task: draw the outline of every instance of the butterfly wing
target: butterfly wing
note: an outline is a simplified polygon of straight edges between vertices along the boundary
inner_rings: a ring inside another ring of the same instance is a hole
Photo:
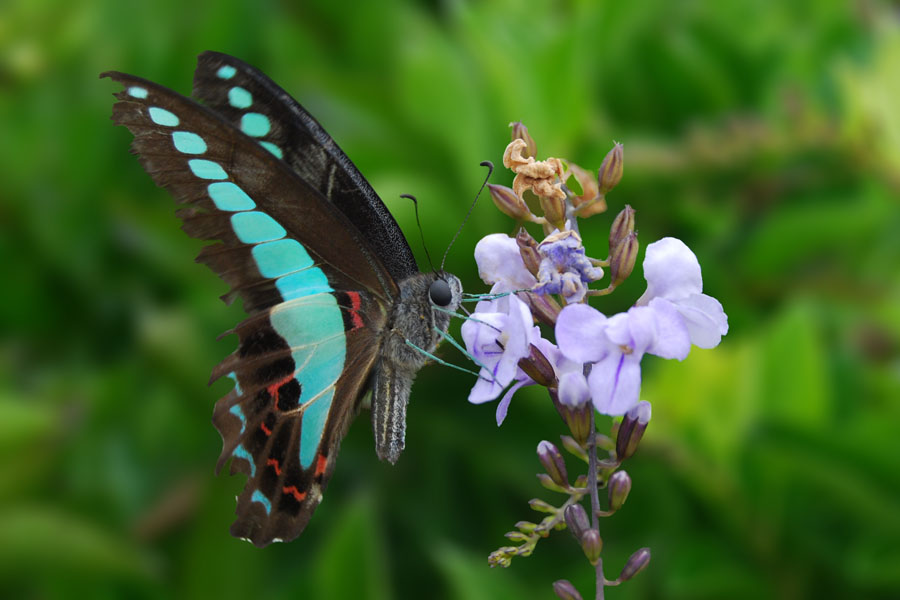
[[[268,149],[214,112],[166,88],[140,78],[116,72],[103,73],[125,86],[112,110],[114,123],[126,126],[134,135],[132,149],[155,182],[168,190],[183,207],[178,213],[189,236],[221,242],[205,247],[197,258],[218,273],[231,287],[230,297],[240,296],[250,317],[233,330],[239,337],[239,348],[214,369],[212,379],[227,375],[235,380],[235,388],[217,403],[213,420],[224,441],[218,468],[231,458],[231,471],[245,473],[250,478],[238,499],[237,516],[230,532],[262,546],[277,539],[289,540],[299,536],[319,502],[333,470],[338,447],[356,411],[378,352],[389,306],[398,293],[396,282],[351,220]]]

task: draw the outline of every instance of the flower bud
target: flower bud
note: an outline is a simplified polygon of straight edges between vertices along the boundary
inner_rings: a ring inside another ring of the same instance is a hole
[[[546,489],[557,492],[566,492],[568,488],[560,486],[554,482],[550,476],[546,473],[539,473],[536,475],[540,484]]]
[[[586,462],[588,462],[588,456],[584,448],[571,436],[563,435],[561,438],[564,448],[577,457]]]
[[[535,345],[531,343],[529,357],[520,359],[518,366],[533,380],[539,385],[545,387],[549,387],[556,383],[556,379],[555,372],[551,363]]]
[[[525,157],[536,157],[536,143],[529,133],[527,127],[521,122],[510,122],[511,132],[511,140],[522,139],[527,144],[522,154]]]
[[[604,159],[598,171],[598,182],[600,193],[604,195],[614,188],[621,180],[623,173],[623,145],[617,142]]]
[[[534,239],[527,231],[524,227],[520,227],[516,235],[516,241],[523,261],[526,267],[533,275],[537,275],[540,266],[541,258],[538,249],[538,243]]]
[[[489,192],[492,200],[498,209],[505,214],[517,220],[529,220],[532,215],[524,201],[510,188],[503,186],[492,184],[488,184]]]
[[[563,230],[565,226],[566,212],[565,196],[554,195],[548,196],[539,196],[540,203],[544,216],[551,225],[559,230]]]
[[[548,325],[555,326],[556,321],[561,309],[560,305],[552,296],[533,293],[526,293],[524,296],[534,317],[540,322]]]
[[[567,580],[558,580],[553,583],[553,588],[556,595],[560,600],[583,600],[582,597],[572,583]]]
[[[532,522],[522,520],[516,523],[515,526],[518,530],[524,533],[533,533],[537,527],[537,524]]]
[[[609,239],[609,251],[610,255],[623,239],[634,231],[635,225],[635,211],[630,205],[626,205],[618,214],[611,225]]]
[[[617,581],[623,582],[633,577],[647,566],[651,557],[650,548],[641,548],[630,556],[622,570]]]
[[[566,507],[564,514],[566,524],[577,540],[581,540],[584,532],[590,529],[590,523],[585,509],[579,504],[573,504]]]
[[[537,451],[539,459],[550,478],[556,484],[564,488],[569,486],[566,468],[564,460],[561,454],[555,445],[550,442],[545,440],[538,444]]]
[[[608,489],[609,509],[614,512],[622,507],[630,491],[632,484],[630,477],[625,471],[616,471],[610,478],[608,484]]]
[[[612,252],[609,267],[612,286],[618,286],[630,275],[634,267],[638,253],[639,248],[639,244],[636,233],[632,232],[622,239]]]
[[[616,440],[616,454],[617,458],[620,462],[625,460],[634,454],[642,437],[651,417],[651,406],[649,402],[645,401],[641,401],[626,413],[619,427]]]
[[[589,561],[593,564],[596,564],[600,557],[602,549],[602,539],[599,534],[599,532],[593,529],[589,529],[584,532],[581,538],[581,545],[584,552]]]

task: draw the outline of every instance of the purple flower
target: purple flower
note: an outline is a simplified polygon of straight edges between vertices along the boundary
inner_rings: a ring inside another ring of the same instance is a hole
[[[539,329],[533,325],[533,320],[528,306],[513,295],[494,300],[479,302],[472,317],[463,324],[461,332],[467,350],[482,367],[478,378],[469,395],[469,402],[482,403],[495,399],[518,375],[524,377],[517,365],[519,360],[529,355],[530,343],[539,337]]]
[[[664,303],[670,305],[682,316],[692,343],[700,348],[712,348],[718,345],[728,330],[727,318],[720,303],[715,299],[702,293],[702,279],[700,266],[695,255],[683,242],[675,238],[667,237],[648,245],[643,265],[644,275],[647,282],[647,290],[636,303],[637,307]]]
[[[475,257],[479,271],[479,275],[485,283],[492,285],[491,293],[499,293],[532,288],[536,283],[536,279],[527,269],[521,257],[516,239],[500,233],[489,235],[481,239],[475,247]]]
[[[556,327],[556,339],[563,354],[572,361],[592,364],[587,380],[595,408],[603,414],[622,415],[638,403],[641,381],[640,362],[645,352],[663,357],[683,359],[689,353],[690,343],[687,330],[679,314],[668,305],[653,303],[646,307],[633,307],[627,312],[609,318],[586,304],[569,305],[560,312]]]
[[[603,277],[603,270],[599,267],[594,266],[586,256],[580,237],[573,231],[568,230],[552,234],[538,245],[538,251],[542,258],[538,272],[538,285],[532,289],[539,294],[560,294],[570,303],[580,302],[584,297],[589,283]]]

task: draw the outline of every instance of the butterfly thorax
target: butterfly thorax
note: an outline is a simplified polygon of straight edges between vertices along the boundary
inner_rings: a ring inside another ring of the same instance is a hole
[[[395,463],[404,447],[406,412],[411,387],[416,373],[428,360],[426,353],[432,353],[442,339],[439,332],[446,332],[452,313],[458,308],[463,293],[460,280],[451,274],[442,271],[435,273],[418,273],[399,282],[400,297],[393,307],[383,339],[383,348],[373,376],[372,417],[377,455],[383,460]],[[429,292],[431,285],[438,279],[443,279],[450,286],[451,296],[449,305],[437,307],[432,301]]]

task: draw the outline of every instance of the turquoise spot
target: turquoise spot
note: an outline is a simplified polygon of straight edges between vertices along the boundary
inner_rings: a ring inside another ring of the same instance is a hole
[[[217,163],[212,161],[201,159],[190,159],[188,164],[192,172],[198,177],[202,179],[227,179],[227,175],[220,165]]]
[[[333,389],[308,406],[302,416],[302,432],[300,452],[300,463],[303,468],[309,468],[317,454],[317,450],[334,394]]]
[[[243,115],[241,119],[241,130],[246,134],[255,137],[261,137],[267,135],[272,127],[269,120],[265,115],[258,113],[250,112]]]
[[[252,97],[251,93],[242,87],[237,86],[232,88],[228,92],[228,96],[229,104],[235,108],[244,109],[250,107],[252,103]]]
[[[175,131],[172,135],[174,145],[180,152],[188,154],[202,154],[206,152],[207,146],[204,140],[198,135],[191,132],[183,131]]]
[[[334,290],[330,286],[326,276],[320,268],[309,268],[279,278],[276,282],[276,286],[281,294],[282,298],[286,301],[315,294],[332,292]]]
[[[242,392],[240,384],[234,371],[232,371],[225,376],[232,379],[235,385],[234,388],[237,394],[238,395],[242,395]],[[234,406],[231,411],[234,412]],[[240,410],[239,408],[238,406],[238,410]]]
[[[236,73],[236,69],[232,66],[228,65],[224,65],[218,69],[217,74],[218,77],[226,80],[232,78]]]
[[[292,239],[280,239],[280,240],[259,244],[253,247],[251,251],[260,272],[265,278],[277,278],[283,275],[304,269],[313,265],[315,263],[300,243]]]
[[[165,109],[158,107],[150,107],[148,111],[150,117],[153,122],[159,125],[168,126],[172,127],[177,126],[180,122],[179,118],[171,112]]]
[[[226,211],[236,211],[249,210],[256,207],[254,201],[237,185],[232,182],[217,182],[209,185],[207,191],[217,208]]]
[[[268,514],[271,510],[271,503],[269,499],[263,495],[261,491],[257,489],[253,493],[251,497],[251,502],[258,502],[262,504]]]
[[[279,159],[283,158],[283,154],[281,148],[271,142],[263,141],[258,142],[265,148]]]
[[[250,463],[251,467],[251,478],[255,477],[256,467],[255,463],[250,455],[243,446],[242,444],[239,444],[233,452],[233,456],[246,460]]]
[[[285,229],[277,222],[267,214],[256,211],[250,212],[236,212],[231,217],[232,227],[239,240],[247,244],[254,244],[283,238],[286,234]]]
[[[136,86],[131,86],[133,87],[129,87],[127,91],[130,96],[141,99],[146,99],[148,95],[148,91],[144,88]]]
[[[229,412],[233,414],[239,418],[241,422],[241,429],[240,434],[243,434],[246,427],[246,418],[244,415],[240,406],[236,404],[236,405],[232,406]]]

